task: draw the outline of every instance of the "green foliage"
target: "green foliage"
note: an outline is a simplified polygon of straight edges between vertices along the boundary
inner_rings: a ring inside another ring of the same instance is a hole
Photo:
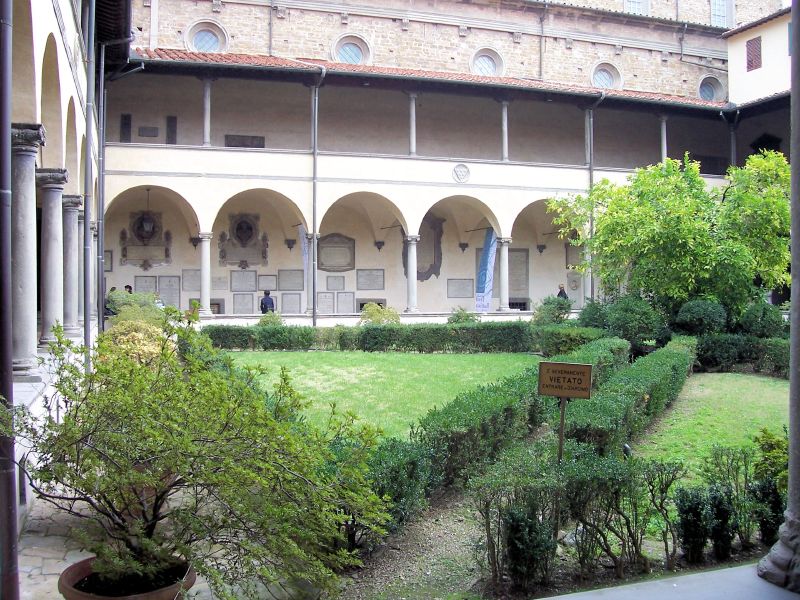
[[[662,315],[657,311],[644,299],[631,293],[619,299],[608,306],[607,311],[608,330],[614,335],[630,341],[634,349],[640,348],[645,340],[654,339],[663,328],[665,323]]]
[[[553,537],[553,521],[541,518],[542,508],[533,502],[526,506],[512,505],[502,516],[506,547],[506,561],[511,580],[516,587],[529,591],[535,582],[548,583],[552,566],[555,557],[557,544]]]
[[[160,326],[165,318],[164,310],[155,305],[155,294],[145,293],[128,293],[124,291],[115,291],[109,293],[107,297],[107,305],[113,315],[108,318],[112,326],[124,322],[139,321],[149,323],[156,326]]]
[[[735,533],[734,525],[735,513],[732,491],[727,486],[713,485],[708,490],[708,517],[709,521],[708,526],[710,539],[715,557],[719,560],[727,560],[731,556],[732,543]]]
[[[255,342],[257,331],[257,327],[247,327],[231,325],[208,325],[202,328],[202,332],[208,337],[215,348],[228,349],[251,349],[255,346]]]
[[[755,338],[733,334],[713,334],[702,336],[698,342],[698,361],[704,369],[716,369],[728,372],[736,364],[752,359],[755,348]]]
[[[758,523],[760,539],[766,545],[772,546],[778,539],[779,528],[784,521],[785,502],[784,497],[774,479],[763,479],[752,483],[748,491],[755,504],[755,517]]]
[[[255,337],[257,346],[264,350],[308,350],[312,347],[316,339],[314,328],[309,326],[294,326],[273,325],[269,326],[259,326],[255,328]]]
[[[565,320],[571,309],[572,305],[572,301],[567,298],[560,298],[556,296],[549,296],[542,299],[540,304],[534,310],[534,312],[531,323],[535,326],[549,325],[561,323]]]
[[[123,320],[100,334],[100,338],[106,343],[111,345],[128,354],[132,359],[144,364],[155,362],[159,358],[162,351],[163,342],[160,338],[160,328],[146,321],[127,321]]]
[[[588,299],[584,306],[581,310],[578,319],[579,326],[587,327],[593,327],[603,329],[607,327],[607,304],[601,301]]]
[[[755,358],[753,366],[757,372],[763,372],[787,379],[789,378],[790,362],[790,343],[788,339],[776,338],[759,339],[756,343]]]
[[[368,325],[358,328],[357,348],[366,351],[444,352],[526,352],[530,350],[532,342],[530,329],[527,324],[521,321],[471,323],[453,324],[420,324],[402,325],[396,324]]]
[[[279,312],[273,311],[268,311],[262,315],[259,319],[258,326],[278,326],[283,325],[283,321],[281,316]]]
[[[568,353],[589,342],[604,337],[605,333],[602,329],[591,327],[577,327],[566,324],[558,324],[556,325],[532,326],[531,330],[534,348],[538,349],[546,357],[558,354]]]
[[[678,514],[677,530],[679,539],[687,561],[691,564],[698,564],[704,561],[703,553],[709,534],[708,519],[708,499],[706,490],[699,487],[691,488],[678,488],[675,495],[675,503]]]
[[[789,451],[788,432],[785,426],[782,435],[778,435],[763,426],[753,439],[757,448],[757,455],[753,467],[755,478],[760,481],[774,481],[780,493],[786,494],[788,490],[788,471]]]
[[[304,579],[323,589],[336,588],[335,572],[358,561],[347,548],[347,524],[356,519],[360,526],[379,533],[386,518],[382,502],[369,488],[367,459],[377,441],[375,430],[356,425],[351,417],[332,414],[328,426],[320,430],[286,417],[295,403],[287,381],[281,394],[288,404],[267,401],[250,374],[234,369],[229,359],[213,351],[207,338],[188,325],[169,321],[153,336],[161,348],[157,358],[144,360],[116,344],[112,336],[101,336],[93,353],[94,370],[86,374],[79,359],[85,350],[70,343],[59,329],[50,364],[55,377],[54,392],[44,398],[44,411],[35,413],[18,407],[14,432],[21,448],[35,453],[39,461],[21,464],[39,498],[93,524],[83,529],[87,549],[97,554],[99,568],[112,578],[131,573],[146,578],[177,557],[187,560],[207,579],[216,597],[228,600],[260,597],[255,585]],[[347,453],[335,451],[344,444]],[[171,320],[178,313],[168,309]]]
[[[370,302],[363,307],[359,323],[362,324],[377,324],[400,323],[400,319],[399,315],[395,309],[388,307],[383,307],[376,303]]]
[[[480,315],[476,313],[470,312],[460,306],[453,310],[447,321],[448,324],[475,323],[480,322]]]
[[[784,331],[784,320],[779,308],[771,304],[762,301],[751,304],[746,308],[739,321],[739,326],[744,334],[762,338],[776,338],[783,337]]]
[[[675,320],[675,325],[682,331],[690,335],[701,335],[723,331],[726,325],[727,313],[721,304],[713,300],[695,299],[684,303],[679,310]]]

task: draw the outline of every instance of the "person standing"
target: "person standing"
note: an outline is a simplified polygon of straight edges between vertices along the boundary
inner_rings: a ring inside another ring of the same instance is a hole
[[[565,287],[563,283],[562,283],[558,285],[559,289],[557,296],[558,298],[569,299],[569,298],[565,290]]]
[[[266,289],[263,296],[260,301],[260,309],[262,314],[266,314],[268,312],[274,312],[275,308],[274,299],[270,297],[270,292]]]

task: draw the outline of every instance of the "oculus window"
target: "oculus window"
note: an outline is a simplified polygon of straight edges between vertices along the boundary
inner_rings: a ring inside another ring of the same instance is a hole
[[[722,84],[716,77],[708,76],[701,81],[698,92],[700,98],[707,101],[719,101],[724,99],[724,90]]]
[[[212,22],[204,21],[194,24],[188,31],[186,39],[188,48],[193,51],[213,53],[214,52],[224,52],[227,48],[227,44],[228,36],[221,26]]]
[[[621,78],[618,70],[612,65],[607,63],[603,63],[596,66],[592,74],[592,85],[597,88],[610,89],[621,88]]]
[[[492,77],[497,76],[502,76],[504,72],[504,62],[500,54],[496,51],[490,48],[482,48],[473,55],[470,66],[471,72],[477,75]]]
[[[369,64],[371,61],[371,51],[369,46],[365,39],[359,36],[351,34],[347,34],[337,39],[334,43],[332,49],[332,59],[340,63],[357,65],[364,64]]]

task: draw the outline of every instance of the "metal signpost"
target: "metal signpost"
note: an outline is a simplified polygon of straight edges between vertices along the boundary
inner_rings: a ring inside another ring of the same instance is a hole
[[[592,364],[546,362],[539,362],[539,370],[538,391],[539,395],[554,396],[560,398],[560,419],[559,434],[558,463],[561,464],[563,453],[566,404],[570,399],[577,398],[587,399],[591,397],[592,369]]]

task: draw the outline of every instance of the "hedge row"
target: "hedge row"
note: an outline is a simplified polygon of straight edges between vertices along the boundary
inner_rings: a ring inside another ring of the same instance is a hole
[[[702,368],[706,369],[727,371],[739,364],[750,364],[755,371],[762,372],[785,378],[789,377],[789,340],[781,338],[760,338],[748,335],[728,334],[712,334],[699,337],[697,357]]]
[[[566,436],[582,442],[591,444],[602,454],[641,434],[645,427],[677,397],[694,362],[696,345],[693,338],[678,338],[665,347],[639,359],[629,367],[616,371],[608,380],[590,399],[573,401],[568,407],[565,428]]]
[[[356,327],[319,328],[294,326],[255,326],[209,325],[202,330],[211,338],[213,346],[226,349],[284,349],[288,350],[327,349],[374,351],[433,352],[526,352],[531,350],[531,331],[528,323],[521,321],[505,322],[469,323],[457,324],[367,325]]]
[[[556,325],[533,326],[531,330],[533,347],[547,357],[571,352],[582,345],[607,335],[605,331],[599,328],[591,327],[581,327],[564,324],[554,324]]]

